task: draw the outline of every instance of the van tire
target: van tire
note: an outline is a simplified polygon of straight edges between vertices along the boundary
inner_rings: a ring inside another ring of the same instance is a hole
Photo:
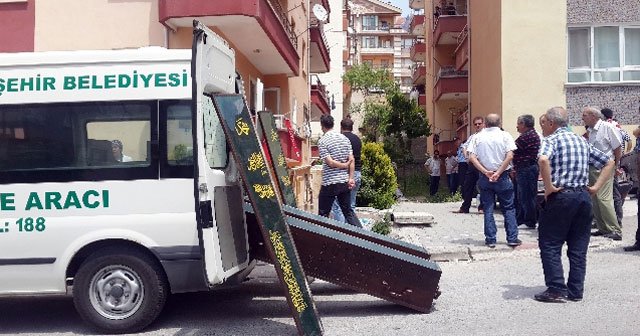
[[[166,302],[169,290],[164,273],[156,260],[138,250],[127,247],[111,247],[97,251],[83,262],[75,276],[73,287],[73,298],[76,309],[81,318],[101,332],[108,333],[132,333],[140,331],[154,321],[161,312]]]

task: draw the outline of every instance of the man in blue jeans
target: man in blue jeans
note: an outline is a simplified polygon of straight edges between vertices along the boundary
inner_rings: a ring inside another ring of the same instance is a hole
[[[517,148],[512,136],[500,128],[500,117],[496,114],[489,114],[485,119],[486,128],[475,135],[467,147],[470,162],[475,166],[479,173],[478,184],[480,191],[481,201],[484,205],[484,224],[485,244],[491,248],[495,248],[497,230],[494,215],[495,198],[497,197],[504,217],[507,240],[507,245],[513,247],[519,246],[522,242],[518,238],[518,229],[516,221],[514,199],[514,188],[509,176],[513,155],[513,151]]]
[[[536,201],[539,170],[537,160],[538,153],[540,146],[540,138],[534,128],[535,124],[534,117],[529,114],[518,116],[516,128],[520,135],[515,141],[517,148],[513,153],[513,163],[515,171],[516,195],[516,217],[518,225],[525,225],[529,228],[535,228],[537,220],[537,206]]]
[[[332,116],[328,115],[323,115],[320,119],[321,128],[324,134],[320,139],[318,143],[320,157],[323,162],[323,169],[321,187],[318,197],[318,201],[319,215],[328,217],[331,211],[333,201],[337,201],[344,215],[347,223],[354,226],[362,227],[355,213],[350,206],[350,190],[354,187],[355,183],[353,178],[354,170],[354,162],[351,145],[349,139],[333,129],[334,125],[334,120]]]
[[[541,119],[541,127],[545,137],[542,143],[538,161],[545,189],[545,200],[539,221],[539,246],[546,287],[545,291],[534,296],[535,300],[543,302],[562,303],[567,299],[573,301],[581,301],[583,297],[586,268],[586,257],[590,236],[590,230],[593,217],[591,195],[595,194],[612,175],[614,163],[607,155],[589,144],[585,139],[567,129],[568,117],[566,110],[561,107],[552,107]],[[565,242],[567,243],[567,253],[570,267],[568,279],[565,283],[561,257],[562,249]],[[588,186],[590,165],[602,170],[593,186]]]
[[[351,144],[353,153],[354,163],[354,174],[353,176],[355,184],[350,193],[350,206],[353,211],[355,211],[356,203],[356,197],[361,184],[361,169],[362,165],[361,156],[362,143],[359,137],[353,133],[353,121],[349,116],[341,121],[341,133],[348,138]],[[332,214],[334,219],[345,223],[345,218],[336,199],[332,206]]]

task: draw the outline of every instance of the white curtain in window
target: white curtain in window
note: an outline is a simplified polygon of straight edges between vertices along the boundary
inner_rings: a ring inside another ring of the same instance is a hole
[[[595,57],[595,68],[601,68],[620,67],[619,27],[595,27],[594,30]]]
[[[625,44],[625,65],[640,65],[640,28],[624,28]]]
[[[569,30],[569,68],[582,68],[591,66],[589,49],[590,41],[590,28],[573,28]]]

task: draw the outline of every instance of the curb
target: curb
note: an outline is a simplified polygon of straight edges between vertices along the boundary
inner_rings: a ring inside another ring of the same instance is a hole
[[[432,247],[427,249],[431,256],[431,261],[438,262],[480,261],[492,260],[507,255],[512,255],[516,254],[523,255],[533,253],[531,252],[539,253],[538,242],[524,242],[519,246],[514,248],[510,247],[505,244],[497,244],[495,248],[491,248],[478,245],[453,247],[449,246]],[[595,251],[614,247],[621,247],[625,244],[621,241],[614,241],[607,238],[594,238],[592,237],[587,250]],[[566,243],[563,247],[563,255],[566,248]]]

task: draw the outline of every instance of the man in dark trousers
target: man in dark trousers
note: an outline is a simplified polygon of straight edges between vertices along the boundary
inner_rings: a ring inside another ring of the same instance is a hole
[[[472,199],[477,195],[476,185],[479,177],[477,169],[472,164],[468,164],[467,169],[462,186],[462,194],[463,202],[458,211],[452,211],[455,213],[469,213]],[[478,116],[473,119],[473,124],[477,132],[470,136],[466,142],[461,145],[463,154],[468,161],[467,147],[472,141],[474,136],[476,136],[485,126],[483,117]],[[479,211],[481,208],[479,205]]]
[[[561,107],[552,107],[541,119],[541,127],[545,137],[541,145],[538,162],[545,189],[545,202],[539,218],[539,248],[547,290],[534,296],[535,301],[561,303],[566,300],[579,301],[583,299],[587,249],[589,244],[591,224],[593,219],[591,195],[595,195],[603,185],[611,176],[614,169],[614,161],[606,154],[592,146],[582,137],[567,129],[568,117],[566,110]],[[567,253],[570,267],[568,279],[565,283],[561,257],[563,244],[567,242]],[[596,181],[589,187],[589,165],[602,170]]]
[[[624,246],[624,251],[629,252],[636,251],[640,251],[640,197],[637,197],[638,203],[638,211],[637,215],[638,221],[638,226],[636,230],[635,239],[635,244],[625,247]],[[638,175],[638,179],[640,180],[640,126],[633,132],[636,137],[636,145],[634,149],[633,149],[636,153],[636,161],[637,167],[636,171]]]
[[[344,215],[347,223],[358,227],[362,227],[355,213],[350,206],[350,191],[355,185],[354,176],[355,166],[351,144],[348,138],[337,131],[333,130],[334,124],[334,120],[332,116],[328,115],[323,115],[320,119],[321,127],[324,134],[320,139],[318,143],[320,157],[323,163],[322,183],[318,198],[319,215],[328,217],[331,211],[333,202],[337,200],[338,204]]]
[[[537,220],[537,206],[536,202],[537,186],[539,171],[537,160],[538,153],[540,146],[540,139],[534,128],[535,124],[533,115],[522,115],[518,117],[516,128],[520,135],[515,141],[517,148],[513,153],[513,165],[515,170],[516,182],[516,217],[518,225],[525,225],[530,228],[535,228]]]
[[[362,165],[361,156],[362,143],[359,137],[353,133],[353,121],[349,116],[341,121],[341,133],[349,139],[352,148],[354,160],[354,175],[353,175],[355,184],[350,193],[350,207],[355,213],[356,197],[361,184],[361,169]],[[345,218],[341,210],[337,201],[333,202],[332,210],[333,218],[339,221],[345,222]]]

